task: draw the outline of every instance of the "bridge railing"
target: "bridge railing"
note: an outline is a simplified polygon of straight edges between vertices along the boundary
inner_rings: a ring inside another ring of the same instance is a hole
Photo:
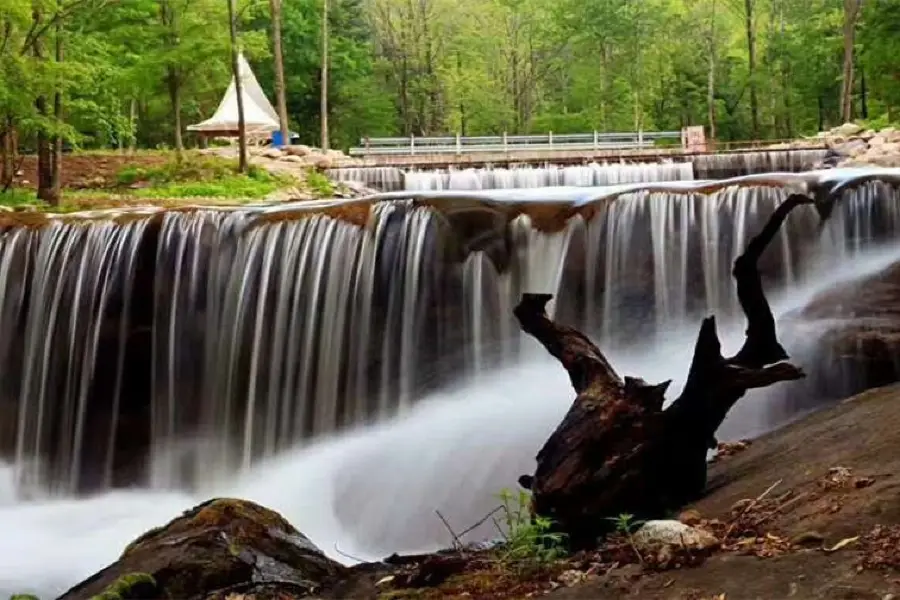
[[[680,140],[682,147],[686,142],[682,131],[604,133],[596,132],[591,133],[522,135],[476,136],[401,137],[379,138],[361,138],[359,147],[350,148],[350,156],[361,156],[435,154],[507,153],[512,152],[561,150],[580,151],[623,150],[651,148],[657,141],[667,139]]]

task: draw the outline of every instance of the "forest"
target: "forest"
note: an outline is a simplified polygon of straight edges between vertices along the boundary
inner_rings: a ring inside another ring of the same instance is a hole
[[[279,13],[287,112],[292,127],[305,143],[320,143],[323,34],[327,36],[327,135],[332,148],[347,148],[364,136],[404,135],[669,130],[688,125],[705,125],[708,138],[723,140],[790,139],[856,118],[886,125],[898,118],[900,92],[900,0],[239,0],[234,14],[240,47],[275,104],[273,14]],[[32,152],[39,138],[78,148],[179,148],[197,143],[183,129],[213,113],[231,76],[228,0],[4,0],[0,5],[0,130],[4,151]]]

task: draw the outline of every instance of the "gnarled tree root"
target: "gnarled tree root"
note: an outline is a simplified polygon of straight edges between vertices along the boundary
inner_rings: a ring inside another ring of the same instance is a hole
[[[708,448],[715,446],[715,433],[730,409],[748,390],[804,377],[802,370],[784,360],[789,357],[777,339],[774,318],[763,290],[757,261],[793,208],[813,201],[803,195],[792,195],[778,206],[761,232],[751,240],[743,254],[736,260],[733,269],[739,300],[748,322],[743,346],[734,357],[723,358],[714,317],[705,318],[699,330],[691,366],[682,394],[664,410],[664,395],[670,381],[652,385],[639,378],[621,377],[594,343],[579,331],[548,319],[544,308],[552,296],[544,294],[525,294],[514,312],[523,330],[537,339],[565,367],[578,397],[538,454],[534,476],[522,476],[519,483],[533,491],[532,512],[551,519],[576,549],[593,546],[598,538],[612,529],[612,519],[626,513],[642,518],[657,518],[701,496],[706,484]]]

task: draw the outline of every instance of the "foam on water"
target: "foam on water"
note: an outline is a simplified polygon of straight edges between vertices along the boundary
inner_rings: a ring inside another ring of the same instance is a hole
[[[309,448],[288,451],[195,496],[169,490],[139,489],[108,493],[88,498],[17,498],[12,468],[0,468],[0,598],[15,593],[33,593],[50,598],[117,558],[124,546],[137,535],[168,520],[203,499],[220,494],[251,499],[279,511],[330,555],[341,562],[382,557],[394,551],[424,551],[448,544],[451,540],[433,511],[439,510],[457,530],[463,530],[498,503],[493,495],[505,487],[514,488],[517,475],[531,470],[536,451],[566,410],[573,397],[565,372],[532,341],[520,363],[489,373],[431,396],[396,421],[348,433]],[[666,341],[640,353],[611,354],[610,358],[621,374],[639,374],[650,381],[676,379],[668,397],[675,398],[687,369],[696,323],[667,335]],[[782,314],[807,302],[813,293],[841,280],[874,272],[900,259],[900,244],[858,257],[851,266],[830,271],[827,276],[773,301],[776,314]],[[758,431],[776,396],[777,388],[751,393],[739,403],[722,429],[730,439]],[[734,351],[740,340],[740,326],[726,326],[721,332],[725,352]],[[804,343],[792,344],[789,335],[786,342],[797,363],[803,365]],[[483,528],[472,533],[474,537],[491,535]]]

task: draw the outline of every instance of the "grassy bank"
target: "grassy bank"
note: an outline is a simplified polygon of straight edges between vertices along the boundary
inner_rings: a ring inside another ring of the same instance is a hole
[[[37,200],[33,184],[26,183],[35,176],[26,177],[22,184],[0,193],[0,206],[16,209],[33,209],[60,212],[133,205],[158,205],[171,206],[185,203],[236,204],[261,201],[280,191],[290,191],[301,197],[331,197],[335,191],[331,181],[324,175],[313,170],[290,173],[274,173],[252,164],[246,174],[240,173],[235,160],[189,152],[178,159],[172,154],[135,155],[130,163],[121,157],[81,155],[64,161],[64,184],[60,205],[52,206]]]

